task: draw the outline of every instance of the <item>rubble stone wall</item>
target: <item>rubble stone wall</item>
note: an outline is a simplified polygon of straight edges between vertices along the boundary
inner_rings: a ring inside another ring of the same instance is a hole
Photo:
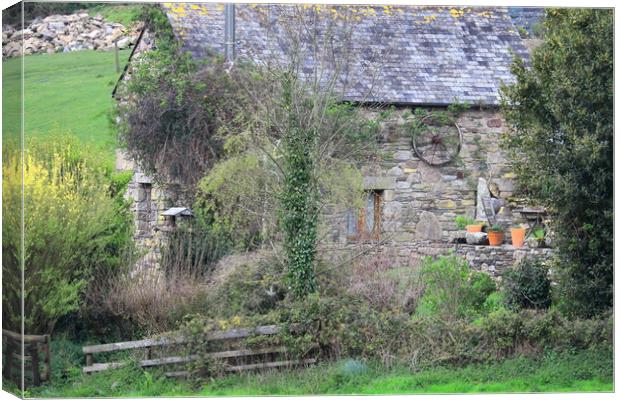
[[[76,51],[83,50],[113,50],[115,40],[120,49],[124,49],[136,43],[139,33],[140,26],[130,29],[118,23],[106,22],[102,16],[91,17],[86,13],[77,13],[67,15],[53,15],[43,18],[34,19],[26,28],[20,30],[8,25],[3,26],[2,33],[2,50],[3,58],[22,56],[22,47],[25,55]]]
[[[431,240],[415,240],[411,242],[394,245],[386,244],[380,245],[367,243],[363,244],[349,244],[344,247],[326,247],[323,254],[327,254],[328,258],[342,262],[357,254],[376,254],[380,252],[391,261],[392,267],[399,267],[420,268],[423,257],[433,257],[452,254],[458,255],[466,260],[472,269],[487,273],[496,279],[501,279],[503,272],[517,264],[520,260],[536,258],[544,260],[551,259],[554,250],[550,248],[530,248],[526,246],[519,248],[514,247],[510,244],[504,244],[500,246],[478,245],[472,245]]]
[[[413,149],[411,136],[402,130],[385,133],[385,142],[380,145],[384,156],[381,161],[365,167],[365,189],[378,190],[382,197],[381,218],[381,248],[391,249],[398,265],[418,266],[422,256],[446,254],[451,251],[464,256],[473,267],[495,275],[527,255],[548,257],[551,249],[516,249],[508,244],[499,247],[466,245],[457,242],[464,237],[464,232],[456,227],[455,217],[459,215],[476,216],[478,182],[481,177],[490,185],[494,185],[501,199],[507,200],[513,196],[515,189],[514,176],[499,145],[501,136],[508,127],[498,109],[479,109],[463,112],[457,122],[463,134],[462,148],[457,160],[444,166],[431,166],[417,158]],[[336,212],[329,219],[326,248],[352,249],[355,245],[347,235],[347,209]],[[519,214],[510,212],[510,207],[506,207],[506,221],[515,225],[524,222]],[[510,243],[509,229],[505,229],[506,243]]]

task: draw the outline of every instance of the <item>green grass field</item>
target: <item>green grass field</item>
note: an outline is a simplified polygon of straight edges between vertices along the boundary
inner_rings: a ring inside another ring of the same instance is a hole
[[[119,397],[140,396],[223,396],[341,394],[503,393],[536,392],[608,392],[613,390],[613,357],[611,349],[597,349],[568,353],[553,353],[537,358],[516,358],[488,364],[474,364],[460,368],[437,367],[415,372],[403,367],[388,369],[378,366],[371,366],[355,369],[347,368],[345,362],[320,364],[306,369],[282,371],[272,371],[259,374],[231,375],[209,381],[202,387],[191,386],[190,382],[164,378],[155,372],[142,371],[137,366],[85,376],[80,373],[77,366],[73,371],[73,378],[58,386],[37,388],[30,394],[37,397],[80,397],[103,396]]]
[[[24,130],[26,138],[45,136],[57,131],[70,132],[82,140],[100,147],[113,158],[116,136],[109,123],[110,113],[114,105],[111,93],[119,75],[115,71],[114,52],[80,51],[76,52],[26,56],[24,60]],[[21,59],[15,58],[4,61],[2,74],[3,84],[3,140],[12,137],[18,137],[20,129],[20,103]],[[129,49],[120,52],[121,70],[129,55]]]
[[[101,3],[88,8],[89,15],[93,16],[102,15],[107,21],[120,23],[128,28],[139,19],[144,8],[144,6],[140,4],[117,4],[113,5],[109,4]]]

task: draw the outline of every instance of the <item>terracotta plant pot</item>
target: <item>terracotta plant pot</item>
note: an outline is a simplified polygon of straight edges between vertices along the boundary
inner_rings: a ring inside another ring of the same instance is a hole
[[[523,247],[526,229],[525,231],[525,228],[511,228],[511,232],[512,244],[515,247]]]
[[[491,246],[499,246],[503,243],[504,239],[504,232],[499,231],[489,231],[487,232],[488,236],[489,244]]]
[[[473,225],[467,225],[466,228],[467,232],[473,233],[482,231],[482,226],[484,225],[479,224],[475,224]]]

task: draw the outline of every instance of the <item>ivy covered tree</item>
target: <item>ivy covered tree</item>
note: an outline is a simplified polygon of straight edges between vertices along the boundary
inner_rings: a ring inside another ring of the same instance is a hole
[[[550,210],[552,216],[558,259],[553,269],[558,273],[560,305],[571,314],[589,316],[611,307],[613,298],[613,11],[608,9],[552,9],[547,11],[544,23],[544,42],[533,53],[530,67],[522,59],[515,62],[512,71],[516,77],[516,83],[503,89],[505,113],[515,131],[506,136],[504,143],[511,155],[520,184],[529,197]]]
[[[362,205],[362,175],[353,173],[356,162],[376,151],[378,122],[360,112],[359,108],[342,100],[345,87],[354,82],[342,82],[349,63],[362,56],[360,50],[350,45],[351,31],[355,17],[351,12],[336,16],[329,8],[295,6],[274,14],[279,37],[286,38],[284,54],[264,54],[260,61],[239,57],[231,64],[214,56],[199,62],[183,55],[161,10],[148,8],[147,22],[157,28],[157,49],[140,56],[125,88],[127,101],[120,104],[120,138],[130,156],[142,169],[173,194],[193,203],[197,216],[228,239],[233,247],[240,250],[254,249],[271,242],[273,248],[283,249],[282,261],[287,265],[288,284],[293,295],[301,297],[316,290],[315,268],[322,210],[336,203],[348,207]],[[378,70],[369,65],[368,80],[373,83]]]

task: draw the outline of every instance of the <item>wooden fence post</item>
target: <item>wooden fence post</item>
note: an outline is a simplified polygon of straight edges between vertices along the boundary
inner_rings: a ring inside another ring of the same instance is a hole
[[[10,338],[6,338],[6,365],[3,372],[4,377],[10,380],[12,379],[12,370],[14,357],[13,342]]]
[[[35,341],[35,343],[31,343],[30,348],[31,366],[33,381],[33,386],[39,386],[41,382],[40,376],[39,363],[38,345]]]
[[[49,335],[45,335],[45,359],[46,371],[45,380],[49,382],[51,382],[51,352],[50,348],[51,342],[51,336]]]
[[[3,377],[16,383],[16,385],[21,386],[21,374],[25,374],[26,370],[30,370],[32,374],[32,386],[38,386],[44,381],[51,381],[51,352],[50,347],[51,339],[50,335],[25,335],[4,329],[2,329],[2,335],[5,342],[5,363],[3,370]],[[45,370],[43,374],[41,373],[40,356],[40,352],[43,352],[43,361],[45,365]],[[30,366],[22,372],[21,368],[21,362],[25,362],[30,361]],[[16,369],[20,371],[20,376],[16,378],[14,377]],[[15,368],[18,364],[19,368]]]

